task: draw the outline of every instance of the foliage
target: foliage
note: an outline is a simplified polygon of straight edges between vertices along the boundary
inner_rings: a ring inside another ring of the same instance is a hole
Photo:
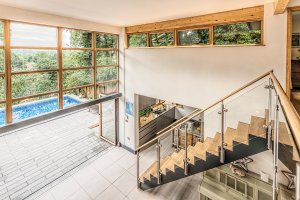
[[[169,32],[165,33],[161,33],[153,34],[150,35],[151,39],[150,38],[151,42],[151,46],[155,47],[160,46],[169,46],[174,45],[174,36],[173,32]]]
[[[196,45],[205,44],[209,44],[209,30],[207,29],[200,29],[196,30],[191,30],[179,31],[179,44],[182,45]]]
[[[91,69],[85,69],[83,70],[72,70],[64,71],[63,74],[63,88],[65,89],[78,86],[92,84],[93,82],[93,70]]]
[[[130,47],[146,47],[147,45],[147,34],[130,34],[128,37],[129,48]]]
[[[117,68],[115,67],[101,67],[97,69],[97,82],[103,82],[111,80],[116,80],[117,78]]]
[[[214,29],[214,44],[219,45],[223,45],[244,44],[259,44],[261,41],[261,31],[260,22],[250,22],[248,23],[231,24],[225,25],[215,26]]]
[[[118,44],[118,39],[117,35],[109,34],[102,34],[98,33],[97,35],[96,33],[96,48],[112,48],[117,49],[118,45],[117,42]]]

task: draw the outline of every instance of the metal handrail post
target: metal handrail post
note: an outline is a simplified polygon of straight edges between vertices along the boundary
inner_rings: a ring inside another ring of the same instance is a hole
[[[275,114],[275,125],[274,134],[273,151],[273,168],[274,166],[273,173],[273,200],[277,200],[278,192],[277,174],[278,166],[278,146],[279,122],[279,98],[277,94],[276,97]]]
[[[188,130],[187,131],[188,127],[189,126],[185,125],[185,151],[184,166],[184,174],[187,175],[188,175],[188,151],[187,153],[188,144],[187,140]]]
[[[160,146],[161,148],[160,142],[160,138],[158,138],[156,147],[157,149],[157,180],[158,184],[161,184],[161,180],[160,165]]]

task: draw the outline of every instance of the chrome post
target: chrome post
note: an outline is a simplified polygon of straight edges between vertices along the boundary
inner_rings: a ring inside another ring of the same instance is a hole
[[[296,163],[296,182],[295,184],[296,188],[296,200],[300,200],[300,163],[298,163],[300,162]]]
[[[156,144],[157,152],[157,180],[158,184],[161,184],[161,180],[160,165],[160,146],[161,148],[160,142],[160,138],[158,138],[157,141],[157,146]]]
[[[179,129],[178,128],[174,130],[176,130],[176,139],[177,137],[176,142],[176,149],[177,153],[179,150],[179,146],[180,134]]]
[[[278,95],[276,95],[275,116],[275,126],[274,133],[273,150],[273,168],[274,166],[273,173],[273,200],[275,200],[277,199],[278,189],[277,179],[278,161],[278,146],[279,122],[279,99]]]
[[[272,147],[272,123],[271,118],[272,102],[272,91],[273,87],[272,85],[271,78],[269,78],[269,85],[267,86],[268,92],[268,117],[267,115],[268,119],[266,120],[267,134],[267,140],[268,142],[267,144],[269,151]]]
[[[139,170],[139,161],[140,157],[139,150],[137,152],[137,188],[140,189],[141,187],[140,181]]]
[[[221,112],[218,113],[221,114],[221,135],[219,148],[220,150],[220,162],[223,163],[225,162],[225,155],[224,140],[224,132],[225,118],[225,114],[223,113],[227,112],[227,111],[224,106],[224,102],[222,100],[221,108]]]
[[[188,151],[187,153],[188,144],[187,140],[188,130],[187,131],[188,127],[189,126],[185,125],[185,151],[184,166],[184,174],[187,175],[188,175]]]

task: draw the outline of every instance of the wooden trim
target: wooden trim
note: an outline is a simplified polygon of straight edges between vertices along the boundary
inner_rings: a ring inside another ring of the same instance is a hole
[[[81,67],[67,68],[63,68],[62,71],[73,71],[80,70],[91,69],[95,68],[92,66],[89,66],[85,67]]]
[[[78,51],[93,51],[93,48],[82,48],[78,47],[80,48],[76,47],[62,47],[62,50],[65,51],[69,50]]]
[[[11,21],[7,20],[5,21],[4,22],[4,52],[5,60],[4,58],[5,70],[5,74],[6,80],[5,80],[6,100],[6,123],[8,124],[12,123],[12,98],[11,83],[12,85],[11,76],[11,62],[10,39],[10,22]]]
[[[5,73],[2,73],[1,71],[0,76],[0,77],[5,76]]]
[[[297,148],[298,152],[300,151],[300,118],[298,114],[288,97],[285,93],[282,87],[277,79],[271,71],[271,78],[276,91],[278,95],[280,100],[280,105],[281,103],[284,112],[288,123],[291,130],[291,133],[292,135]]]
[[[10,47],[13,51],[15,49],[19,50],[17,49],[26,50],[58,50],[58,48],[56,47],[41,47],[35,46],[37,47],[33,46],[12,46]]]
[[[274,10],[274,14],[281,14],[285,12],[290,1],[291,0],[274,0],[274,5],[275,3]]]
[[[63,109],[63,64],[62,41],[62,28],[60,27],[58,27],[58,61],[59,73],[58,77],[59,77],[58,81],[59,95],[59,102],[58,100],[59,105],[59,109]]]
[[[118,51],[118,49],[114,48],[97,48],[94,50],[99,51]]]
[[[151,40],[150,36],[150,33],[147,33],[147,47],[151,47],[151,43],[150,38]]]
[[[293,12],[296,11],[300,11],[300,6],[296,6],[294,7],[289,7],[288,9]]]
[[[96,38],[96,34],[97,33],[93,32],[93,73],[94,89],[94,99],[98,98],[97,97],[97,62],[96,47],[96,42],[97,44]]]
[[[0,104],[5,104],[6,102],[6,100],[0,100]]]
[[[49,95],[59,93],[59,91],[51,91],[49,92],[41,93],[33,95],[21,97],[15,98],[12,99],[12,102],[17,101],[26,100],[24,99],[29,99],[37,97]]]
[[[69,88],[68,88],[61,90],[64,92],[68,91],[82,88],[87,87],[91,87],[95,85],[93,84],[89,84],[85,85],[77,86]]]
[[[286,64],[286,93],[289,99],[291,98],[291,91],[292,87],[291,78],[291,68],[292,50],[292,11],[289,9],[288,8],[287,15],[287,47]]]
[[[95,66],[98,68],[104,68],[109,67],[107,68],[114,67],[119,67],[119,65],[101,65],[99,66]]]
[[[30,74],[42,73],[53,72],[57,72],[60,70],[58,69],[50,69],[48,70],[43,70],[29,71],[13,71],[12,70],[11,75],[15,75]]]
[[[179,43],[178,32],[175,28],[174,31],[173,35],[174,39],[174,45],[175,47],[181,45]]]
[[[116,83],[120,81],[117,79],[114,80],[106,81],[102,82],[98,82],[97,85],[102,85],[112,83]]]
[[[197,26],[214,25],[228,23],[233,23],[237,21],[250,21],[263,20],[264,16],[264,6],[257,6],[255,7],[247,8],[229,11],[211,14],[193,17],[184,18],[180,19],[166,21],[154,23],[139,25],[127,27],[125,29],[127,34],[134,33],[138,33],[154,31],[170,29],[175,29],[184,27]]]
[[[210,46],[213,46],[214,44],[214,26],[210,26],[209,29],[209,36]]]

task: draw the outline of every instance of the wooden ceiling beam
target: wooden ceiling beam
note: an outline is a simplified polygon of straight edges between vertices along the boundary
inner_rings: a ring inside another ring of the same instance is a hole
[[[290,1],[291,0],[274,0],[274,5],[275,3],[274,10],[274,14],[281,14],[285,12]]]

